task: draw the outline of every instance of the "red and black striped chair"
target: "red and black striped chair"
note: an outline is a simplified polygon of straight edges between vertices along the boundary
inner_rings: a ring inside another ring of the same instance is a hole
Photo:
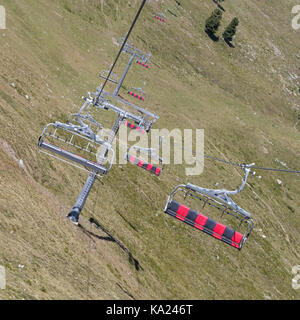
[[[160,17],[159,15],[155,15],[154,18],[164,23],[166,23],[166,18]]]
[[[143,96],[139,95],[136,93],[130,90],[126,93],[142,101],[146,100],[145,99]]]
[[[193,194],[191,189],[187,187],[188,185],[179,185],[173,190],[168,199],[165,207],[164,212],[181,221],[215,238],[240,250],[249,236],[254,226],[253,220],[249,217],[241,216],[232,208],[223,204],[221,206],[220,202],[199,193]],[[223,216],[224,213],[231,217],[235,218],[241,223],[243,223],[246,228],[245,232],[241,233],[212,219],[197,211],[174,200],[174,197],[178,191],[183,191],[185,195],[202,201],[206,204],[221,211]]]
[[[138,158],[138,157],[131,155],[127,154],[126,157],[127,161],[144,169],[157,176],[158,176],[161,174],[162,168],[158,167],[155,166],[151,164],[146,162],[143,160]]]
[[[145,63],[141,62],[143,61],[137,60],[136,63],[146,68],[146,69],[150,69],[150,66]]]
[[[136,125],[130,123],[126,120],[124,123],[127,127],[131,129],[136,130],[141,133],[143,134],[145,133],[145,129],[141,128],[140,126],[136,126]]]
[[[168,214],[208,234],[236,248],[241,249],[243,242],[244,235],[216,221],[181,204],[173,200],[168,205],[165,211]]]
[[[126,160],[131,163],[148,171],[149,172],[158,176],[160,175],[164,167],[164,163],[162,158],[157,155],[154,150],[155,149],[149,148],[144,148],[136,146],[133,146],[128,148],[126,156]],[[160,166],[155,166],[142,159],[138,158],[137,156],[133,155],[130,154],[130,149],[132,148],[136,150],[138,150],[141,154],[143,153],[148,155],[146,156],[151,156],[152,160],[153,158],[157,159]],[[160,145],[161,143],[161,138],[160,140]]]

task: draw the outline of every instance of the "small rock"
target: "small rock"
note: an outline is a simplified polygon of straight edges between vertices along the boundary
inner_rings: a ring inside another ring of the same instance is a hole
[[[25,169],[24,163],[22,159],[20,159],[19,162],[19,166],[23,169]]]
[[[11,83],[11,85],[13,88],[17,88],[16,87],[15,83]]]
[[[27,95],[25,95],[25,98],[28,100],[31,98]]]

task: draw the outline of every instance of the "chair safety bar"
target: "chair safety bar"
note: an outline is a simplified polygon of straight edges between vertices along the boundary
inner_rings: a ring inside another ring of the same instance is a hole
[[[248,237],[249,233],[242,234],[234,230],[227,226],[221,224],[212,219],[207,217],[202,214],[195,211],[181,204],[174,200],[168,202],[164,212],[188,224],[193,227],[202,231],[225,243],[230,245],[240,250]]]
[[[75,162],[88,168],[100,173],[104,174],[108,173],[108,168],[107,168],[103,166],[98,163],[91,161],[73,153],[65,150],[61,148],[49,143],[44,141],[40,138],[38,143],[38,147],[49,151],[63,157],[67,159]]]

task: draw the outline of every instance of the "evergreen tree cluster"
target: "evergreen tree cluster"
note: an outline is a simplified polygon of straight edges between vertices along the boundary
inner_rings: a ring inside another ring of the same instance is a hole
[[[222,11],[219,9],[215,9],[212,13],[210,17],[208,17],[205,23],[205,30],[208,35],[213,39],[214,39],[218,40],[218,36],[217,38],[216,33],[217,32],[221,24],[222,16]],[[222,36],[225,42],[229,44],[233,39],[236,33],[237,27],[239,23],[239,21],[237,17],[235,17],[225,29],[222,34]]]

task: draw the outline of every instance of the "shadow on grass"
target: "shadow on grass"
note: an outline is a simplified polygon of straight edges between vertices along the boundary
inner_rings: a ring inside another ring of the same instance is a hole
[[[205,30],[206,33],[212,41],[217,42],[219,41],[219,37],[218,37],[213,33],[207,30]]]
[[[229,41],[228,40],[224,40],[227,45],[232,48],[235,48],[235,46]]]
[[[124,246],[120,241],[111,235],[109,231],[104,228],[97,220],[92,217],[88,221],[95,226],[98,229],[105,233],[108,236],[100,236],[90,231],[85,229],[81,224],[77,225],[82,229],[83,232],[89,236],[95,237],[96,238],[100,240],[103,240],[113,242],[117,244],[128,256],[130,264],[134,265],[134,266],[137,271],[142,270],[144,270],[137,259],[135,259],[129,249]]]
[[[134,296],[125,289],[118,283],[115,284],[126,294],[131,298],[134,300],[136,300]]]
[[[125,222],[135,231],[138,232],[138,231],[133,224],[126,219],[117,209],[116,211]]]
[[[224,7],[219,4],[216,0],[213,0],[213,1],[218,7],[218,8],[224,12],[226,11]]]

